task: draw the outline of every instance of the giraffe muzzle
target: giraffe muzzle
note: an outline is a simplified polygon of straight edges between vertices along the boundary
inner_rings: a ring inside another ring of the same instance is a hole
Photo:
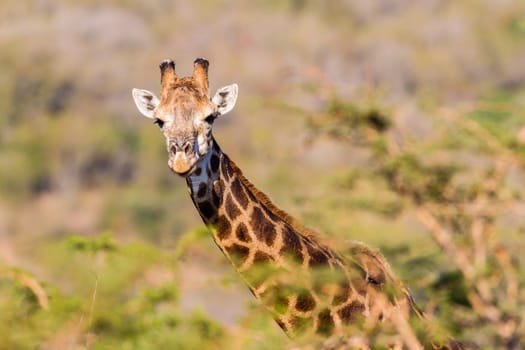
[[[178,152],[174,157],[170,157],[168,164],[172,171],[173,171],[179,175],[184,176],[188,175],[194,166],[194,162],[191,162],[186,155],[181,152]]]
[[[171,170],[181,176],[185,176],[191,173],[195,165],[197,159],[193,151],[194,150],[192,141],[186,141],[184,142],[174,142],[170,143],[169,150],[169,155],[170,155],[168,163]]]

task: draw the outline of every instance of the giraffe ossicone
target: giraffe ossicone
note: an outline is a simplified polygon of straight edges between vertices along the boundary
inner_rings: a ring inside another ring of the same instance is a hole
[[[212,125],[217,118],[233,109],[237,98],[238,87],[235,83],[220,88],[212,98],[209,94],[207,59],[195,59],[193,75],[189,77],[177,77],[173,60],[165,60],[160,64],[161,76],[160,98],[150,91],[133,88],[133,97],[140,112],[146,117],[154,120],[165,137],[170,169],[186,179],[191,198],[204,223],[208,226],[217,245],[232,264],[254,295],[268,308],[279,325],[290,336],[309,331],[327,335],[346,335],[359,324],[379,324],[393,313],[407,320],[410,313],[417,312],[407,289],[394,276],[382,255],[361,244],[353,243],[347,254],[341,255],[322,243],[314,232],[304,227],[272,203],[267,196],[252,185],[235,164],[221,149],[212,135]]]

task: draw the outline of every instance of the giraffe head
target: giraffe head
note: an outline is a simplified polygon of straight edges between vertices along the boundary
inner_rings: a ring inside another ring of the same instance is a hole
[[[146,117],[154,120],[165,137],[169,156],[168,165],[175,173],[185,177],[191,175],[195,169],[200,159],[204,158],[210,149],[213,140],[211,132],[214,120],[221,115],[228,113],[234,106],[237,98],[238,90],[237,83],[220,88],[211,99],[209,94],[208,73],[208,61],[199,57],[194,62],[194,68],[192,77],[177,78],[174,60],[165,60],[160,64],[161,82],[160,99],[152,92],[140,89],[133,89],[132,94],[138,109]]]

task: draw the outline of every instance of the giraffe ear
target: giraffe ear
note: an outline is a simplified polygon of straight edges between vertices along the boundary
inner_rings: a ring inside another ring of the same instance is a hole
[[[222,87],[218,89],[215,95],[212,99],[212,101],[217,107],[217,111],[222,115],[227,113],[232,110],[235,105],[237,99],[238,93],[238,84],[233,84]]]
[[[139,111],[147,118],[154,119],[153,113],[159,104],[160,103],[159,99],[155,95],[155,94],[147,90],[133,88],[132,92],[133,98],[136,105]]]

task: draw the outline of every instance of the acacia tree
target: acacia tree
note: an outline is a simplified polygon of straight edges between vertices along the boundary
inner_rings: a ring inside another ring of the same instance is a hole
[[[525,146],[521,137],[523,122],[510,101],[481,102],[468,106],[437,110],[433,118],[428,117],[428,122],[433,124],[433,132],[424,138],[411,137],[409,132],[396,124],[398,114],[404,113],[402,107],[387,114],[379,108],[359,106],[333,96],[328,102],[324,112],[309,119],[314,135],[327,135],[344,143],[353,148],[358,147],[367,150],[371,167],[353,172],[353,178],[358,177],[367,181],[382,182],[397,197],[397,213],[409,211],[422,225],[449,262],[449,267],[437,273],[429,291],[424,291],[427,315],[439,312],[440,321],[459,338],[483,347],[494,349],[518,349],[525,337],[525,295],[522,290],[524,279],[519,272],[521,262],[519,254],[521,242],[512,236],[521,229],[515,219],[524,216],[523,200],[525,190],[522,185],[525,177]]]

